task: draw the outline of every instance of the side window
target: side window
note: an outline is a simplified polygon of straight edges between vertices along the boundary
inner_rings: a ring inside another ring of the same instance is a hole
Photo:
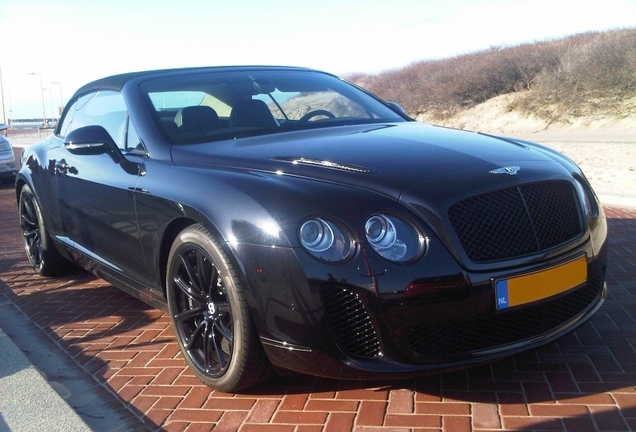
[[[99,125],[105,128],[109,133],[120,149],[125,150],[126,146],[128,116],[122,94],[114,91],[100,91],[83,96],[76,101],[68,111],[66,116],[63,121],[60,130],[60,135],[65,135],[79,127],[91,125]]]
[[[82,96],[75,101],[67,111],[65,116],[61,122],[61,126],[59,130],[59,135],[63,137],[73,130],[84,125],[80,123],[80,119],[78,118],[78,122],[74,124],[75,114],[76,112],[85,106],[87,102],[91,100],[95,96],[95,92],[87,95]]]
[[[63,137],[67,135],[71,130],[72,119],[76,109],[77,101],[70,106],[60,124],[61,124],[58,131],[58,135]]]
[[[126,143],[125,152],[141,153],[145,153],[145,149],[135,128],[133,124],[128,117],[127,122]]]

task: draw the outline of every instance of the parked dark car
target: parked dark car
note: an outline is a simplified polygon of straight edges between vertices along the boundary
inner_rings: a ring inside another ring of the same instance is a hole
[[[564,155],[534,143],[417,123],[397,107],[329,74],[301,68],[267,67],[221,67],[138,72],[101,79],[79,89],[66,107],[54,135],[24,151],[17,179],[20,221],[29,260],[36,272],[44,276],[61,275],[73,262],[170,315],[177,339],[188,365],[205,384],[228,392],[259,384],[275,371],[291,371],[341,379],[396,378],[447,370],[490,361],[550,342],[580,325],[599,308],[605,296],[606,222],[598,200],[580,169]]]
[[[14,153],[11,145],[7,138],[0,133],[0,181],[8,183],[12,183],[15,179],[16,172],[17,172]],[[0,131],[4,131],[9,128],[6,124],[0,123]]]

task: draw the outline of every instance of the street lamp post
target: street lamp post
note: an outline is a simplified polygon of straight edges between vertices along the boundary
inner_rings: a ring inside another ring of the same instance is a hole
[[[42,77],[41,73],[31,73],[33,72],[27,74],[32,75],[38,75],[40,79],[41,96],[42,102],[43,123],[44,128],[48,127],[45,110],[44,94],[44,90],[42,81]]]
[[[2,81],[2,77],[1,68],[0,70],[0,93],[1,103],[3,115],[3,123],[6,123],[6,114],[4,100],[4,90]]]
[[[49,84],[54,84],[58,86],[59,92],[60,104],[58,112],[58,117],[60,116],[64,108],[64,105],[62,93],[62,86],[61,82],[52,82]]]
[[[9,104],[9,123],[10,129],[13,129],[13,117],[12,102],[11,93],[7,91],[8,98]]]
[[[52,90],[48,88],[45,88],[42,90],[50,92],[49,93],[50,98],[50,105],[52,116],[52,124],[55,120],[55,117],[53,105],[53,94]]]

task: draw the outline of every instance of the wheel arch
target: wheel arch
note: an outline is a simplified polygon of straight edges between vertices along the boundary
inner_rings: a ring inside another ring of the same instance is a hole
[[[188,227],[197,223],[197,220],[184,217],[172,221],[165,229],[160,243],[158,261],[159,259],[159,266],[160,280],[163,298],[166,299],[166,279],[168,259],[171,247],[178,234]]]
[[[20,195],[23,188],[27,183],[26,180],[21,177],[17,177],[16,180],[16,186],[15,190],[16,196],[16,200],[19,204],[20,199]]]

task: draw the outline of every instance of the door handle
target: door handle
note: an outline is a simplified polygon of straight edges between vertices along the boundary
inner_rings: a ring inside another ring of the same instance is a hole
[[[55,163],[55,173],[58,174],[67,175],[69,166],[66,164],[65,159]]]

